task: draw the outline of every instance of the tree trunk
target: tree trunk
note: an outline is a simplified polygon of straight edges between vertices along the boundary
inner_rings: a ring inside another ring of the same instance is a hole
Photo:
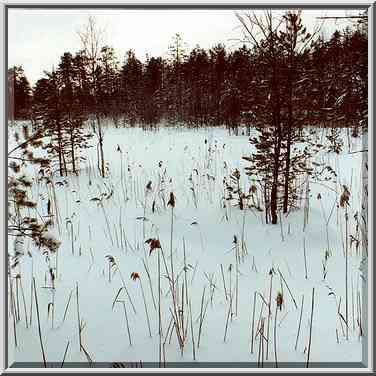
[[[277,215],[278,207],[278,183],[280,172],[280,159],[279,161],[281,149],[282,135],[282,130],[281,128],[279,112],[275,115],[276,119],[276,124],[277,122],[276,133],[277,141],[274,150],[274,160],[273,177],[272,184],[270,201],[271,217],[271,224],[277,224],[278,220],[278,213]]]
[[[274,145],[274,161],[272,180],[271,195],[270,199],[271,221],[272,224],[277,224],[278,220],[278,214],[277,216],[278,206],[278,187],[280,171],[280,158],[282,139],[282,131],[280,115],[280,111],[281,107],[279,97],[279,90],[276,81],[276,73],[273,71],[274,75],[273,80],[272,93],[276,98],[276,103],[273,107],[273,118],[274,128],[276,133],[275,137],[277,138]]]
[[[277,204],[278,197],[277,193],[278,189],[278,183],[279,167],[278,165],[279,163],[275,161],[275,164],[273,174],[273,181],[271,191],[270,202],[271,222],[273,224],[277,224],[278,220],[277,209],[278,205]],[[278,159],[279,157],[279,152],[278,154]]]
[[[99,141],[100,157],[100,161],[101,175],[104,179],[105,175],[105,163],[104,159],[103,142],[103,135],[101,127],[100,118],[97,114],[98,133]]]
[[[283,213],[287,214],[288,210],[289,190],[290,167],[291,157],[291,149],[293,124],[293,105],[292,101],[293,87],[293,50],[290,53],[289,61],[288,84],[288,89],[289,93],[288,98],[288,115],[287,134],[286,155],[286,159],[284,183],[284,190]]]
[[[72,169],[73,173],[77,174],[75,160],[75,153],[74,142],[73,125],[71,124],[70,134],[71,150],[72,165]]]
[[[283,213],[287,214],[288,210],[289,190],[290,167],[290,163],[291,145],[291,136],[292,129],[290,125],[289,124],[287,131],[288,132],[287,139],[287,143],[286,148],[287,146],[286,155],[285,178],[284,185],[284,194],[283,209]]]
[[[281,113],[280,91],[278,83],[279,81],[279,75],[278,66],[279,62],[275,52],[274,38],[272,28],[272,23],[270,22],[269,26],[272,39],[271,42],[271,57],[272,71],[271,94],[271,98],[273,118],[273,124],[276,135],[275,134],[276,139],[274,142],[274,161],[271,194],[270,200],[271,216],[271,224],[277,224],[278,220],[278,186],[280,171],[280,157],[282,140]]]
[[[58,150],[59,166],[59,170],[60,176],[64,176],[64,173],[63,156],[62,135],[61,125],[59,120],[56,121],[57,126],[58,136]]]

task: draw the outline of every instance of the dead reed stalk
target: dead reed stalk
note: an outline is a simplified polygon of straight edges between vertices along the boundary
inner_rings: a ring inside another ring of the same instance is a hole
[[[274,345],[275,363],[275,367],[278,368],[277,351],[277,317],[278,309],[278,305],[277,303],[275,312],[274,327]],[[268,339],[267,343],[267,345],[269,341]],[[268,338],[269,340],[269,337]]]
[[[12,318],[13,316],[13,328],[15,343],[15,347],[19,346],[18,345],[17,336],[16,323],[16,319],[15,306],[13,292],[12,282],[11,275],[11,270],[9,262],[8,263],[8,269],[9,285],[10,299]]]
[[[302,295],[302,299],[301,306],[299,322],[298,327],[297,335],[295,345],[295,352],[297,349],[298,341],[300,332],[302,316],[304,301],[304,295]]]
[[[143,287],[142,282],[140,275],[136,272],[133,272],[131,275],[131,279],[133,279],[133,281],[139,280],[142,296],[144,304],[145,312],[147,320],[148,329],[150,338],[152,337],[151,332],[150,325],[150,321],[147,306],[146,299]]]
[[[153,305],[155,309],[156,312],[157,310],[154,294],[151,279],[150,273],[146,264],[144,260],[145,259],[142,259],[143,263],[148,279],[150,289],[153,303]]]
[[[314,304],[314,294],[315,290],[313,287],[312,294],[312,300],[311,311],[310,326],[309,339],[308,350],[306,368],[310,367],[309,366],[309,364],[311,349],[312,331],[313,318]]]
[[[28,327],[28,321],[27,314],[26,301],[25,296],[21,279],[21,274],[20,277],[20,284],[21,294],[23,302],[24,312],[25,316],[25,320],[26,330]]]
[[[78,281],[76,284],[76,298],[77,316],[78,327],[79,343],[79,349],[81,353],[82,345],[82,339],[81,334],[82,330],[80,317],[79,300],[79,296]]]
[[[254,321],[255,317],[256,303],[256,299],[257,293],[256,291],[254,292],[253,307],[252,321],[251,338],[251,354],[253,354],[254,346]]]
[[[294,297],[288,285],[281,272],[279,268],[278,267],[278,271],[283,281],[286,286],[293,301],[296,309],[298,309],[298,307]]]
[[[35,284],[35,279],[33,276],[33,280],[35,299],[36,307],[38,326],[38,331],[41,349],[43,358],[44,365],[45,369],[47,366],[45,353],[42,338],[40,322],[39,307],[37,295],[37,292]]]
[[[128,337],[130,346],[132,346],[132,342],[131,338],[130,329],[128,318],[128,316],[126,308],[126,303],[125,301],[121,301],[121,302],[123,306],[123,307],[126,321]]]
[[[269,296],[268,310],[267,327],[267,337],[269,340],[269,331],[271,315],[271,301],[272,287],[273,273],[273,269],[271,269],[269,273],[270,277],[270,281]],[[269,341],[267,341],[266,348],[266,360],[268,360],[269,346]]]
[[[303,244],[304,258],[305,274],[305,279],[308,279],[307,268],[307,262],[306,253],[306,249],[305,236],[303,239]]]
[[[195,349],[194,331],[193,328],[193,320],[191,306],[191,299],[189,299],[189,305],[190,323],[191,330],[192,346],[193,356],[193,360],[196,360]]]
[[[205,293],[206,285],[203,290],[202,298],[201,300],[200,317],[199,327],[198,340],[198,344],[197,346],[199,349],[200,345],[201,333],[202,329],[203,317],[203,308]]]
[[[220,265],[222,278],[224,288],[225,298],[227,302],[227,293],[225,279],[223,269],[223,267],[222,262]]]
[[[232,297],[230,297],[230,300],[229,307],[226,320],[224,336],[224,342],[226,342],[226,339],[228,328],[229,319],[231,311],[231,303]]]
[[[63,358],[61,365],[60,369],[61,368],[63,368],[65,361],[68,349],[70,343],[69,340],[68,340],[65,350]]]

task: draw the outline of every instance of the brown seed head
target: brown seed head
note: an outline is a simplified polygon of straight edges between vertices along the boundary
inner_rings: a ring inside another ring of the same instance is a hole
[[[173,209],[175,206],[175,197],[173,193],[174,192],[170,192],[170,197],[168,202],[167,205],[172,207]]]
[[[350,193],[347,187],[348,186],[343,185],[343,193],[341,194],[340,201],[340,205],[342,208],[346,206],[344,205],[349,205]]]
[[[149,251],[149,255],[151,254],[153,250],[157,249],[161,249],[161,245],[159,239],[150,238],[145,241],[146,244],[149,244],[150,249]]]
[[[281,292],[278,292],[276,300],[277,304],[277,308],[278,306],[280,310],[282,310],[283,298],[283,296]]]
[[[139,273],[135,272],[132,272],[131,274],[131,278],[133,281],[137,281],[135,280],[140,279]]]

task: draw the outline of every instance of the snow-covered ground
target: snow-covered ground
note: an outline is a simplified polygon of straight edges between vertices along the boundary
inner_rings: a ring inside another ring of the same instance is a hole
[[[310,362],[361,362],[362,350],[358,321],[359,313],[358,296],[362,297],[360,270],[361,249],[356,253],[354,242],[349,249],[348,299],[349,337],[346,341],[345,310],[345,209],[336,206],[344,183],[351,192],[349,211],[348,235],[356,235],[354,214],[361,211],[361,153],[349,154],[346,135],[343,131],[345,150],[340,154],[321,152],[315,155],[317,161],[325,160],[337,173],[337,181],[321,182],[310,181],[309,220],[304,230],[304,200],[300,209],[282,217],[281,225],[264,224],[264,213],[253,209],[242,211],[237,207],[223,208],[224,180],[236,167],[242,175],[241,184],[247,192],[251,181],[243,175],[247,162],[240,158],[252,152],[247,136],[232,136],[223,128],[190,129],[164,128],[157,131],[145,131],[139,128],[114,128],[109,125],[105,131],[105,158],[108,165],[108,178],[100,178],[97,167],[95,148],[88,149],[80,176],[56,177],[54,184],[57,214],[54,232],[62,242],[57,254],[49,256],[51,265],[57,265],[57,277],[54,290],[45,287],[51,286],[46,257],[27,240],[24,245],[24,255],[15,273],[20,273],[24,292],[28,319],[30,312],[32,271],[36,280],[43,345],[48,362],[61,362],[68,344],[65,362],[87,362],[85,351],[80,351],[77,312],[77,285],[80,315],[83,325],[81,334],[84,347],[94,362],[159,362],[158,310],[158,249],[150,254],[145,239],[156,238],[160,240],[169,274],[171,270],[170,248],[171,218],[173,213],[172,240],[174,276],[180,275],[176,283],[186,334],[183,354],[180,350],[175,329],[169,334],[173,305],[165,265],[161,260],[161,312],[165,362],[193,362],[193,347],[189,308],[183,295],[191,302],[195,357],[197,362],[257,362],[261,351],[258,327],[264,317],[264,335],[270,342],[263,341],[264,361],[275,364],[275,337],[278,362],[306,362],[308,351],[313,287],[315,292],[310,357]],[[9,356],[16,362],[42,362],[35,305],[33,302],[32,325],[26,329],[23,304],[20,297],[20,320],[16,326],[18,346],[14,347],[12,319],[9,315]],[[44,184],[34,184],[32,196],[38,203],[40,216],[46,216],[48,195]],[[150,338],[140,283],[131,279],[131,272],[139,273],[145,295],[151,330]],[[125,302],[129,329],[128,333],[123,303],[113,301],[123,284],[123,278],[136,311],[123,289],[117,299]],[[113,256],[118,266],[110,275],[107,255]],[[237,278],[234,236],[236,236],[240,255]],[[362,149],[361,139],[351,139],[351,151]],[[279,291],[283,294],[283,307],[276,312],[276,298]],[[176,199],[175,208],[165,207],[172,191]],[[221,268],[224,276],[227,293],[233,291],[232,308],[225,292]],[[295,349],[303,296],[304,300],[299,338]],[[271,282],[271,314],[268,321],[268,306]],[[54,301],[54,315],[48,314],[48,305]],[[328,217],[329,251],[325,222]],[[229,310],[234,312],[229,317],[225,342],[226,323]],[[14,142],[10,128],[9,149]],[[181,290],[185,278],[189,289]],[[151,283],[148,278],[144,262],[150,272]],[[321,138],[324,131],[319,130],[316,137]],[[11,238],[8,246],[12,253],[13,246]],[[202,305],[204,318],[200,326]],[[154,294],[155,306],[152,299],[151,284]],[[150,180],[152,189],[145,189]],[[254,337],[252,353],[252,325]]]

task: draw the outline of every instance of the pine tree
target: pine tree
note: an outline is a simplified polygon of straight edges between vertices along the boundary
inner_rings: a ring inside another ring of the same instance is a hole
[[[86,115],[80,102],[81,96],[81,91],[79,72],[75,69],[74,60],[70,53],[66,53],[61,57],[61,61],[57,70],[50,73],[46,72],[47,77],[38,81],[34,89],[33,102],[33,112],[37,127],[45,130],[50,142],[45,147],[53,162],[57,159],[58,165],[58,169],[60,176],[65,176],[71,172],[76,174],[79,172],[80,150],[89,147],[88,140],[92,137],[85,127]],[[55,172],[53,163],[51,173]]]
[[[162,103],[161,99],[162,91],[162,81],[163,63],[162,58],[152,58],[147,60],[145,66],[145,70],[143,76],[143,98],[144,96],[143,106],[142,110],[143,114],[142,118],[144,123],[152,127],[156,125],[160,121],[162,117]]]
[[[284,17],[285,31],[279,30],[280,24],[274,25],[271,12],[266,12],[264,20],[255,15],[251,16],[251,22],[259,27],[260,31],[266,38],[259,42],[242,16],[238,17],[246,29],[251,42],[255,45],[258,56],[256,63],[260,65],[259,71],[263,70],[263,79],[255,89],[259,92],[259,97],[252,110],[255,115],[255,123],[258,135],[249,139],[256,148],[256,154],[243,158],[252,163],[246,170],[248,175],[258,175],[263,185],[266,216],[266,221],[270,220],[267,212],[270,211],[271,223],[276,224],[278,220],[278,211],[282,208],[284,213],[288,212],[290,206],[294,204],[296,193],[292,192],[295,180],[302,174],[312,172],[310,167],[306,163],[310,155],[308,147],[301,149],[294,147],[295,142],[302,141],[302,128],[306,123],[305,99],[301,97],[304,93],[300,90],[299,79],[304,79],[304,75],[297,76],[298,66],[301,60],[300,54],[306,53],[305,47],[311,36],[307,33],[301,23],[299,13],[289,12]],[[305,141],[309,141],[306,136]]]
[[[63,124],[62,131],[63,137],[66,141],[65,157],[71,166],[70,171],[77,175],[79,171],[79,163],[82,157],[79,154],[80,150],[89,147],[88,140],[93,136],[85,128],[85,123],[87,119],[86,115],[82,110],[80,103],[80,81],[79,72],[75,69],[73,57],[70,53],[66,53],[62,56],[57,73],[57,77],[60,83],[61,91],[62,122]]]
[[[140,119],[142,98],[142,89],[143,67],[141,62],[137,58],[133,50],[129,50],[126,55],[126,59],[121,70],[121,85],[120,90],[125,118],[132,126]]]
[[[208,121],[209,111],[209,98],[207,94],[207,89],[211,80],[209,76],[210,71],[209,58],[207,52],[198,46],[193,49],[184,65],[184,68],[186,81],[184,97],[185,118],[189,125],[198,125],[202,126]]]
[[[285,59],[284,63],[286,80],[286,85],[285,96],[287,100],[286,106],[287,118],[285,124],[284,130],[286,141],[284,176],[284,184],[283,213],[287,213],[289,208],[290,188],[292,178],[296,179],[299,170],[295,168],[295,173],[292,173],[295,166],[291,166],[293,161],[299,161],[300,166],[303,166],[303,162],[308,156],[306,151],[301,155],[297,155],[293,156],[293,144],[298,141],[302,141],[301,130],[304,126],[310,124],[305,122],[305,117],[301,116],[305,109],[305,102],[301,100],[298,94],[299,91],[299,81],[304,80],[304,67],[300,66],[302,55],[307,53],[307,46],[312,36],[308,33],[302,23],[301,16],[301,11],[288,11],[284,16],[285,31],[280,31],[279,36],[281,43],[281,48],[285,51]],[[299,95],[304,95],[304,91],[300,91]]]
[[[103,46],[100,53],[99,64],[97,71],[98,93],[98,104],[100,113],[105,117],[112,116],[116,121],[117,109],[116,95],[118,94],[118,84],[117,80],[118,76],[118,62],[113,48],[108,46]]]
[[[32,132],[29,125],[23,124],[21,133],[16,130],[14,134],[17,145],[8,152],[8,235],[10,239],[14,239],[14,252],[12,256],[12,260],[11,267],[15,267],[20,263],[20,258],[24,255],[24,251],[19,245],[23,243],[26,238],[31,239],[37,247],[54,253],[60,247],[60,241],[51,234],[49,230],[53,223],[53,219],[41,220],[38,211],[38,202],[32,198],[32,187],[36,183],[36,179],[28,175],[27,171],[31,165],[39,167],[39,172],[49,168],[50,164],[50,159],[36,155],[42,150],[45,133],[42,127]]]
[[[23,120],[30,119],[31,111],[31,88],[29,83],[21,66],[14,66],[8,70],[8,86],[9,110],[8,114],[11,120]]]
[[[178,33],[173,36],[171,44],[169,48],[170,57],[172,65],[170,80],[169,84],[173,94],[172,106],[174,112],[173,114],[177,122],[181,122],[183,119],[183,105],[184,77],[183,65],[186,58],[186,50],[185,43],[181,35]]]
[[[211,102],[210,112],[212,115],[212,123],[223,124],[223,119],[221,115],[221,103],[222,99],[225,89],[225,78],[227,67],[227,55],[226,50],[224,45],[218,44],[209,50],[211,69],[211,78],[210,76],[211,83],[209,91],[210,95],[210,104]]]
[[[50,142],[44,146],[53,160],[57,157],[58,163],[58,170],[61,177],[67,175],[68,171],[67,165],[65,157],[67,148],[67,140],[63,130],[64,119],[64,114],[61,99],[61,88],[57,73],[54,71],[51,73],[45,72],[48,78],[43,78],[37,81],[33,94],[33,113],[36,120],[38,129],[42,128],[46,131],[46,135],[50,138]],[[55,171],[55,164],[52,164],[52,175]]]

